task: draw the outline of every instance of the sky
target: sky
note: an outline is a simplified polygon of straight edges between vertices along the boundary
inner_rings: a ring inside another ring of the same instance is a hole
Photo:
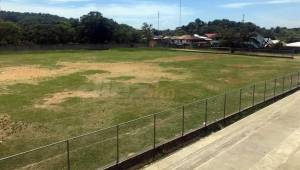
[[[179,26],[179,24],[186,24],[198,18],[204,21],[211,21],[215,19],[228,19],[236,21],[241,21],[244,13],[245,17],[245,21],[254,23],[260,26],[268,28],[278,26],[282,26],[291,28],[300,27],[300,0],[182,0],[182,18],[180,23],[179,16],[179,0],[0,0],[0,10],[23,12],[29,12],[48,13],[70,18],[77,18],[91,11],[99,11],[106,17],[111,18],[118,22],[130,25],[136,28],[140,28],[144,22],[151,24],[156,28],[158,27],[158,11],[160,14],[160,29],[173,29]]]

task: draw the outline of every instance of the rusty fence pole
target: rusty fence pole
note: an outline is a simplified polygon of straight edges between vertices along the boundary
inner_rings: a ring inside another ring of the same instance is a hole
[[[255,104],[255,97],[256,85],[254,83],[253,87],[253,91],[252,102],[252,106],[256,105]]]
[[[290,81],[291,85],[290,83],[290,91],[293,87],[293,74],[291,74]]]
[[[153,117],[153,149],[157,148],[156,147],[156,114],[154,114]]]
[[[226,112],[227,98],[227,93],[225,93],[224,96],[224,104],[223,108],[224,112],[223,115],[224,113],[223,117],[225,120],[226,116]]]
[[[208,112],[208,99],[206,99],[205,102],[205,128],[207,126]]]
[[[265,79],[264,90],[264,103],[266,100],[266,95],[267,85],[267,81]]]
[[[182,136],[184,136],[185,130],[185,106],[182,106]]]
[[[224,98],[224,106],[223,107],[224,111],[223,116],[223,121],[225,127],[226,124],[225,120],[226,116],[226,112],[227,98],[227,94],[225,91]]]
[[[285,76],[283,76],[283,80],[282,93],[284,93],[285,89]]]
[[[300,72],[298,70],[298,75],[297,88],[300,84]]]
[[[276,93],[277,83],[277,78],[275,78],[274,83],[274,97],[276,97]]]
[[[71,169],[70,164],[70,151],[69,140],[66,140],[67,156],[67,169],[70,170]]]
[[[116,164],[119,164],[119,155],[120,157],[119,152],[119,125],[117,125],[116,128],[116,147],[117,145],[116,150]]]
[[[242,88],[240,89],[239,100],[239,112],[241,112],[242,108]]]

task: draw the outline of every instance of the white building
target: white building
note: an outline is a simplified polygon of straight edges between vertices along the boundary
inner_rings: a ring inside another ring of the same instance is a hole
[[[296,42],[292,43],[286,44],[287,47],[293,47],[300,48],[300,42]]]

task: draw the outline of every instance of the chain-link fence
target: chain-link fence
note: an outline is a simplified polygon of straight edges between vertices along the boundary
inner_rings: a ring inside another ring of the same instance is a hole
[[[299,72],[250,85],[237,90],[230,91],[223,94],[206,99],[193,102],[180,107],[174,108],[140,118],[108,128],[100,130],[87,134],[38,148],[25,152],[0,159],[0,169],[3,170],[20,168],[25,169],[93,169],[102,168],[117,164],[123,161],[136,156],[143,152],[151,150],[181,136],[214,123],[235,114],[283,94],[291,91],[299,87]]]
[[[180,47],[173,47],[173,50],[181,51],[194,52],[206,53],[221,54],[232,54],[250,56],[255,56],[268,57],[283,58],[287,58],[291,59],[296,57],[300,55],[300,48],[294,48],[296,49],[291,48],[281,49],[267,49],[269,48],[263,49],[259,49],[239,48],[222,47],[218,47],[204,48],[206,47],[196,48],[188,46],[186,47],[182,46]]]
[[[115,44],[109,43],[111,44],[66,44],[46,45],[28,45],[18,46],[12,45],[0,46],[0,52],[19,51],[34,51],[61,50],[104,50],[114,48],[145,48],[148,46],[145,44],[139,43],[119,44]]]

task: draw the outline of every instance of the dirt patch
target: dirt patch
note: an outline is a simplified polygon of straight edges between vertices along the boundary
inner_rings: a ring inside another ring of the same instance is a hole
[[[129,79],[124,79],[119,81],[130,83],[153,83],[157,82],[161,80],[177,80],[186,78],[186,77],[182,75],[178,75],[170,72],[168,70],[161,67],[156,64],[152,63],[107,63],[105,64],[95,64],[94,67],[100,68],[105,71],[110,72],[108,73],[100,74],[96,74],[87,76],[89,80],[96,83],[100,83],[111,80],[112,79],[120,77],[132,77]]]
[[[26,128],[28,126],[24,123],[20,122],[13,122],[8,114],[0,114],[0,144],[6,140],[11,136],[14,134],[19,132]]]
[[[43,77],[47,77],[51,76],[51,71],[48,70],[50,69],[39,68],[36,66],[20,66],[18,67],[9,67],[1,68],[0,71],[0,82],[6,82],[6,84],[13,84],[19,82],[34,83],[36,79]]]
[[[50,108],[58,105],[66,101],[71,98],[79,98],[83,99],[94,98],[99,98],[97,97],[105,98],[117,95],[114,93],[103,92],[89,91],[63,91],[65,92],[61,92],[55,93],[43,99],[41,104],[36,104],[35,107],[38,108]]]
[[[229,65],[229,67],[238,68],[238,69],[249,68],[253,67],[254,66],[243,64],[235,64],[233,65]]]
[[[73,70],[69,68],[65,67],[59,68],[60,69],[55,69],[43,68],[36,65],[31,65],[27,66],[6,67],[0,69],[0,84],[3,85],[11,85],[19,83],[33,84],[37,84],[40,80],[47,78],[49,78],[63,75],[67,75],[79,71],[77,70]]]
[[[231,81],[231,80],[224,78],[218,78],[217,80],[223,83],[225,82],[226,83],[230,83]]]
[[[226,69],[222,69],[221,68],[220,73],[227,74],[231,72],[230,70]]]
[[[153,60],[148,60],[148,62],[182,62],[186,61],[207,60],[208,58],[209,57],[197,56],[178,56],[176,57],[160,58]]]
[[[109,72],[104,74],[96,74],[88,76],[89,80],[97,82],[121,76],[125,76],[136,77],[126,82],[140,82],[145,83],[158,81],[161,79],[167,79],[174,80],[181,79],[184,77],[166,71],[166,70],[155,63],[133,62],[123,63],[125,62],[115,63],[77,63],[65,62],[61,62],[57,64],[60,68],[52,69],[44,68],[34,65],[28,66],[24,66],[10,67],[0,68],[0,85],[10,85],[18,83],[27,83],[36,84],[43,79],[48,78],[67,75],[78,72],[93,70],[99,70]]]

